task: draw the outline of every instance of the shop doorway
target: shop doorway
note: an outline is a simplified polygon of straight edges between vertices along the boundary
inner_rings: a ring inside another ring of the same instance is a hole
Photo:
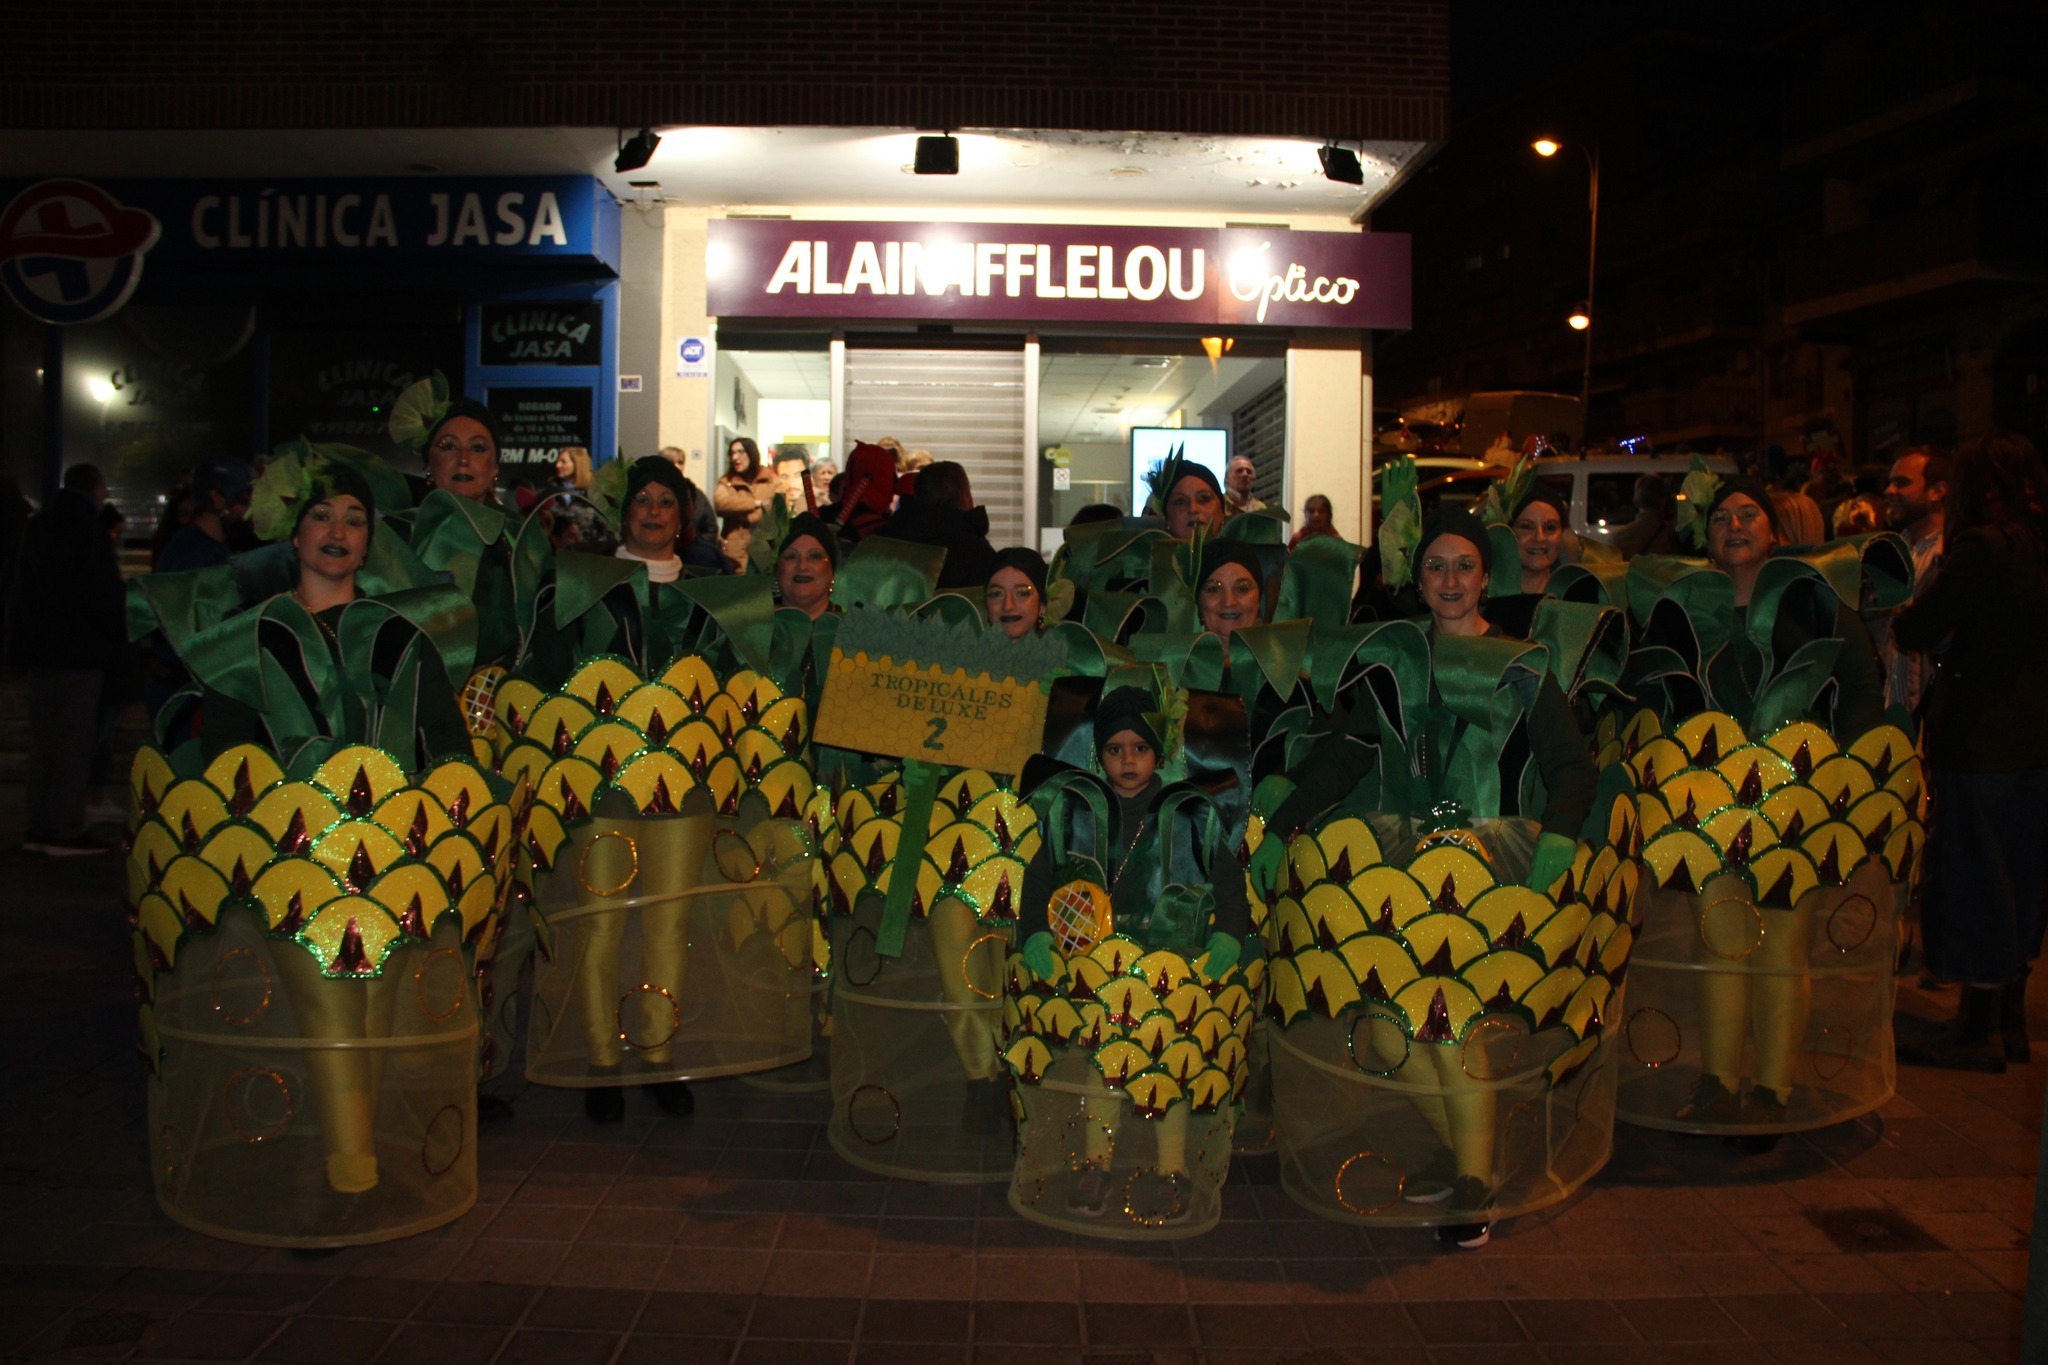
[[[1023,350],[868,349],[848,346],[845,357],[844,426],[846,443],[895,437],[908,452],[927,451],[934,460],[953,460],[966,468],[976,502],[988,510],[990,543],[998,548],[1025,543],[1026,374]]]

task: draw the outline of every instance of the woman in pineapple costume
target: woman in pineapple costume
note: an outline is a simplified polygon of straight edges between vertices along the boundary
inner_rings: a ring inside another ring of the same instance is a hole
[[[1422,524],[1410,557],[1398,537],[1381,548],[1391,583],[1413,574],[1429,614],[1427,633],[1410,621],[1365,628],[1348,661],[1349,716],[1292,771],[1293,788],[1264,821],[1251,863],[1253,885],[1266,902],[1272,1009],[1284,1029],[1274,1040],[1276,1105],[1285,1182],[1295,1198],[1329,1216],[1363,1222],[1433,1222],[1447,1244],[1483,1246],[1494,1216],[1555,1201],[1604,1162],[1610,1132],[1597,1059],[1598,1014],[1627,960],[1630,881],[1611,847],[1596,855],[1584,840],[1596,800],[1595,767],[1541,647],[1503,638],[1481,615],[1492,551],[1486,529],[1468,512],[1440,510]]]
[[[1006,1056],[1024,1091],[1025,1125],[1010,1202],[1028,1216],[1102,1236],[1192,1236],[1215,1224],[1237,1100],[1248,1078],[1246,1055],[1256,983],[1237,967],[1251,922],[1242,874],[1219,811],[1197,785],[1165,782],[1164,769],[1179,766],[1180,719],[1147,687],[1124,685],[1105,692],[1091,727],[1099,776],[1070,769],[1037,784],[1042,844],[1025,873]]]
[[[1710,562],[1642,557],[1630,563],[1628,595],[1638,634],[1630,671],[1639,698],[1650,705],[1624,725],[1620,753],[1635,784],[1645,876],[1645,922],[1629,1004],[1620,1115],[1641,1125],[1704,1133],[1769,1135],[1825,1125],[1869,1110],[1891,1093],[1890,984],[1899,900],[1922,859],[1921,781],[1911,739],[1885,716],[1880,671],[1856,607],[1895,605],[1911,582],[1910,561],[1895,536],[1832,543],[1801,555],[1776,555],[1779,533],[1769,492],[1745,477],[1716,480],[1701,468],[1688,477],[1681,529],[1705,545]]]
[[[131,874],[148,995],[144,1008],[161,1202],[180,1222],[238,1240],[313,1246],[380,1240],[448,1222],[474,1201],[474,947],[488,936],[508,874],[516,823],[507,790],[474,765],[453,682],[466,673],[475,624],[469,604],[377,535],[375,487],[396,477],[365,453],[298,444],[274,456],[252,499],[258,533],[286,543],[218,568],[142,579],[131,593],[132,627],[161,629],[197,680],[203,717],[197,742],[138,752]],[[308,1178],[299,1159],[310,1139],[323,1151],[322,1178]],[[282,568],[285,590],[262,597],[265,576]],[[223,1086],[218,1101],[202,1093],[213,1078]]]

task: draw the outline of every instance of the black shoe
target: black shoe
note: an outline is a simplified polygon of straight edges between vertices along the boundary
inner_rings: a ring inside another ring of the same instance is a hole
[[[1493,1192],[1482,1178],[1461,1173],[1455,1178],[1445,1206],[1448,1212],[1467,1215],[1484,1215],[1490,1212]],[[1440,1225],[1436,1230],[1440,1243],[1462,1249],[1476,1249],[1487,1244],[1490,1238],[1490,1220]]]
[[[1696,1084],[1692,1097],[1674,1116],[1679,1120],[1705,1125],[1732,1125],[1742,1122],[1742,1104],[1739,1096],[1711,1073],[1703,1073]]]
[[[623,1122],[625,1108],[625,1100],[623,1090],[617,1086],[588,1087],[584,1091],[584,1107],[587,1118],[596,1123],[607,1124]]]
[[[1421,1168],[1406,1177],[1403,1183],[1401,1197],[1406,1202],[1424,1204],[1440,1204],[1452,1196],[1457,1178],[1455,1160],[1448,1148],[1438,1148]]]
[[[1109,1173],[1099,1168],[1090,1167],[1077,1175],[1070,1187],[1066,1207],[1068,1213],[1087,1218],[1101,1217],[1107,1210],[1110,1187]]]
[[[1490,1223],[1474,1223],[1470,1224],[1451,1224],[1441,1225],[1436,1228],[1436,1234],[1440,1243],[1446,1246],[1469,1250],[1481,1248],[1490,1241]]]
[[[2016,1064],[2024,1064],[2031,1061],[2031,1045],[2025,1013],[2025,994],[2029,972],[2024,969],[2016,979],[2002,988],[2000,1002],[2000,1030],[2006,1062]]]
[[[1774,1089],[1756,1084],[1742,1100],[1740,1122],[1764,1128],[1781,1127],[1786,1121],[1789,1099],[1780,1097]]]
[[[514,1117],[514,1108],[511,1102],[495,1096],[479,1094],[477,1100],[477,1117],[479,1124],[500,1124],[510,1122]]]
[[[2002,1075],[2007,1065],[2006,1045],[1997,1027],[2002,987],[1969,986],[1962,989],[1957,1016],[1941,1036],[1927,1045],[1898,1047],[1897,1058],[1902,1064]]]
[[[693,1114],[695,1109],[695,1099],[686,1082],[676,1080],[649,1084],[644,1088],[664,1114],[674,1117],[687,1117]]]

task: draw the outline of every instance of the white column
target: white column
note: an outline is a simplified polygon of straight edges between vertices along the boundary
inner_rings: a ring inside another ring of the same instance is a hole
[[[1023,355],[1023,500],[1024,533],[1020,543],[1036,549],[1040,543],[1040,484],[1042,460],[1039,445],[1039,427],[1040,344],[1036,333],[1029,333],[1026,338]]]
[[[1311,494],[1323,494],[1331,500],[1334,528],[1346,538],[1358,542],[1363,535],[1366,501],[1363,435],[1369,439],[1370,425],[1365,386],[1361,384],[1363,359],[1357,334],[1298,335],[1290,342],[1286,363],[1286,464],[1283,493],[1290,515],[1299,523],[1302,502]]]
[[[845,414],[846,394],[846,348],[843,334],[835,333],[829,342],[830,446],[829,457],[842,472],[846,472],[850,452],[846,440]]]
[[[706,260],[709,215],[703,210],[671,205],[665,212],[663,223],[660,356],[652,382],[658,396],[657,426],[659,445],[680,447],[689,454],[684,471],[695,484],[708,491],[722,465],[718,457],[710,453],[716,437],[712,378],[680,378],[675,374],[680,341],[686,336],[713,337],[713,321],[707,313]]]

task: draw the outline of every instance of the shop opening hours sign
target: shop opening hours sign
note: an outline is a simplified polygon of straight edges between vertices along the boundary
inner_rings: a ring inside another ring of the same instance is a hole
[[[1246,229],[1183,229],[1046,225],[866,223],[773,220],[716,220],[710,224],[707,265],[708,312],[721,317],[766,316],[954,319],[1004,321],[1140,321],[1205,325],[1406,329],[1410,325],[1409,238],[1404,234]]]
[[[489,389],[487,404],[500,425],[500,461],[504,466],[553,464],[565,447],[590,448],[593,438],[593,392],[588,386],[571,387],[525,387]]]

